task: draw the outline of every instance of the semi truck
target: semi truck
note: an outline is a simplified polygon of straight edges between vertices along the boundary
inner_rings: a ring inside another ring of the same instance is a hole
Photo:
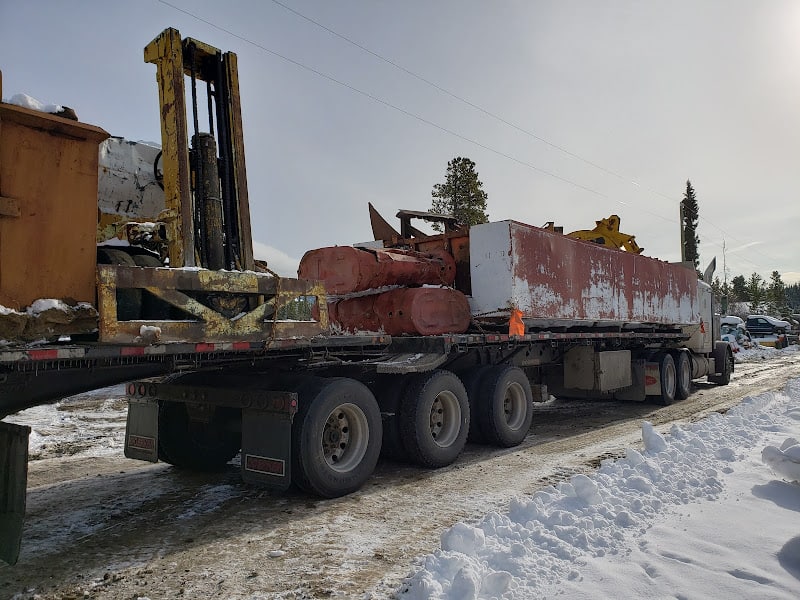
[[[156,66],[162,131],[161,146],[112,138],[100,127],[10,104],[0,104],[0,305],[0,417],[88,390],[125,382],[128,401],[124,456],[193,470],[222,470],[239,454],[242,480],[280,491],[292,484],[316,496],[335,497],[356,491],[369,479],[381,453],[431,469],[456,461],[467,441],[502,447],[518,446],[528,435],[536,403],[551,397],[610,398],[667,404],[687,397],[696,378],[727,385],[734,369],[731,348],[721,340],[711,290],[690,267],[646,257],[627,235],[627,251],[586,235],[568,236],[553,226],[537,227],[510,220],[467,227],[448,216],[401,209],[399,232],[369,205],[374,240],[365,244],[312,249],[302,259],[297,278],[281,277],[253,258],[236,56],[167,29],[145,47],[144,59]],[[23,534],[29,428],[0,421],[0,559],[15,563]],[[418,220],[440,224],[442,233],[424,234]]]

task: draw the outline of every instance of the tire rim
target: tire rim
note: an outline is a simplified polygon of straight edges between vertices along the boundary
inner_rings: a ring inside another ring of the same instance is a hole
[[[661,375],[664,388],[665,396],[674,397],[676,389],[676,370],[674,364],[670,365],[666,365]]]
[[[430,430],[434,443],[443,448],[451,446],[457,439],[461,430],[461,410],[458,398],[453,392],[446,390],[439,393],[434,400],[431,407],[430,420]]]
[[[691,378],[691,366],[688,359],[686,360],[679,361],[681,365],[681,380],[683,384],[683,391],[685,392],[689,390]]]
[[[516,382],[512,382],[506,389],[503,404],[504,418],[507,425],[511,430],[517,430],[522,426],[525,421],[527,413],[527,400],[525,391],[522,385]]]
[[[347,403],[339,406],[331,412],[326,421],[322,434],[322,451],[326,462],[331,469],[340,473],[349,472],[360,464],[367,451],[369,439],[369,430],[366,415],[357,405]]]

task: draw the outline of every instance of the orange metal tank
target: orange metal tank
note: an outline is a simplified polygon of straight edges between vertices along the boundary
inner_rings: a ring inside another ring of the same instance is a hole
[[[426,253],[394,249],[363,249],[346,246],[336,246],[307,251],[301,260],[298,272],[299,279],[316,280],[321,281],[329,294],[346,294],[395,285],[414,285],[433,284],[450,285],[454,282],[456,273],[455,259],[445,251]]]
[[[40,298],[72,299],[95,304],[98,163],[98,146],[109,134],[100,128],[10,104],[0,103],[0,305],[20,310]]]
[[[464,333],[470,325],[471,316],[469,304],[464,294],[451,288],[422,287],[424,288],[401,288],[374,295],[342,300],[329,304],[329,316],[332,322],[338,323],[343,329],[350,331],[382,331],[390,335],[436,335],[448,333]]]

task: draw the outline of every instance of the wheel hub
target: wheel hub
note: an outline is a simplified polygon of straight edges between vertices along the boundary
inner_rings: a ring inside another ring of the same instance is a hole
[[[331,412],[325,422],[320,438],[321,447],[323,458],[330,468],[341,473],[346,473],[357,467],[360,463],[367,451],[369,440],[369,430],[366,416],[361,408],[352,403],[345,403],[340,405]]]
[[[350,438],[350,430],[348,418],[344,412],[338,411],[334,411],[327,420],[323,434],[323,449],[326,459],[330,463],[338,463],[341,459],[349,444]]]
[[[457,438],[460,430],[461,413],[457,397],[450,391],[445,390],[439,393],[434,400],[431,407],[430,416],[430,431],[434,442],[439,446],[446,447],[452,445]]]

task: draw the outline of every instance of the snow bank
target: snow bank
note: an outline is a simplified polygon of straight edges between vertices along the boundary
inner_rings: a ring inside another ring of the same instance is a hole
[[[766,433],[782,429],[780,423],[793,418],[800,420],[800,409],[788,406],[800,398],[800,379],[787,386],[788,395],[773,393],[747,399],[725,415],[715,414],[695,424],[672,427],[668,435],[663,435],[646,422],[642,425],[643,451],[628,448],[624,460],[606,460],[593,476],[575,475],[567,482],[538,491],[531,497],[513,499],[507,514],[489,513],[477,524],[458,523],[441,536],[441,549],[421,559],[420,569],[408,578],[398,597],[408,599],[540,598],[556,593],[560,583],[581,580],[581,566],[600,557],[621,557],[658,521],[675,515],[679,507],[719,499],[724,489],[723,479],[744,456],[743,452],[761,445]],[[791,438],[779,448],[764,449],[764,460],[778,472],[790,479],[800,474],[800,446]]]

